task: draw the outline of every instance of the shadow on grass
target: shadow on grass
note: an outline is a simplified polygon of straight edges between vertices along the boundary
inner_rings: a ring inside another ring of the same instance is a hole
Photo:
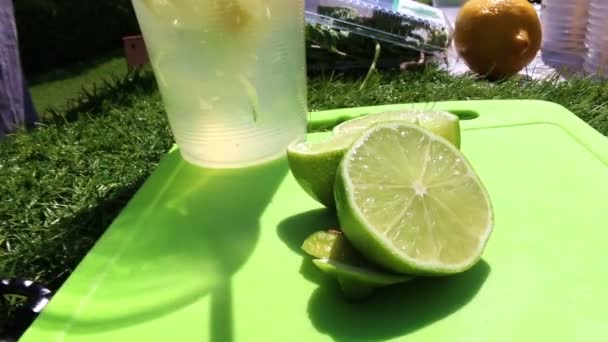
[[[66,240],[70,242],[69,251],[62,255],[49,255],[48,252],[32,250],[31,253],[37,256],[27,266],[32,269],[42,269],[46,270],[45,274],[54,276],[47,279],[44,285],[53,291],[57,291],[76,267],[114,220],[143,183],[146,177],[142,176],[128,186],[123,187],[103,198],[93,207],[79,211],[69,218],[60,221],[46,230],[50,232],[60,232],[62,236],[52,236],[48,238],[46,244],[41,244],[40,248],[47,250],[58,251],[65,249],[57,244],[65,245]],[[50,256],[50,259],[44,256]]]
[[[96,58],[90,58],[77,63],[72,64],[61,67],[49,72],[34,74],[28,74],[27,77],[29,85],[34,86],[43,83],[58,81],[60,81],[78,76],[95,68],[115,58],[123,57],[125,52],[121,49],[116,49]]]
[[[369,298],[355,302],[345,300],[336,281],[328,277],[313,265],[310,258],[299,248],[306,237],[316,231],[337,227],[337,221],[333,213],[325,209],[317,209],[286,218],[277,228],[277,233],[281,240],[293,251],[303,256],[300,272],[304,278],[320,285],[310,298],[307,311],[311,322],[318,331],[331,337],[336,341],[386,340],[406,335],[446,317],[460,309],[475,297],[490,273],[490,267],[483,259],[471,269],[463,273],[451,276],[434,278],[420,277],[410,282],[386,287],[376,292]]]
[[[46,228],[42,234],[46,232],[52,234],[60,233],[60,235],[42,236],[46,243],[33,243],[29,245],[28,255],[20,259],[27,261],[27,265],[21,265],[18,269],[43,270],[46,278],[40,282],[54,293],[60,288],[69,276],[120,212],[144,181],[146,177],[142,177],[129,185],[109,194],[106,198],[100,199],[96,206],[77,212],[69,218],[60,220],[56,224]],[[2,305],[3,301],[0,300],[0,338],[9,332],[8,329],[15,324],[14,307],[7,307]],[[2,274],[2,276],[13,277],[21,277],[25,274],[13,274]],[[54,253],[49,253],[49,251],[66,251],[62,254]],[[20,334],[20,331],[11,331],[11,334]],[[28,326],[31,322],[19,322]],[[34,280],[33,276],[27,278]],[[31,274],[37,273],[32,270]]]
[[[43,115],[43,123],[48,124],[63,124],[78,120],[85,113],[88,115],[102,115],[112,108],[125,107],[132,105],[137,100],[140,95],[152,93],[158,89],[153,73],[147,69],[127,71],[124,75],[114,76],[104,79],[99,84],[94,84],[92,88],[82,88],[79,95],[69,100],[62,108],[54,107],[45,108]]]

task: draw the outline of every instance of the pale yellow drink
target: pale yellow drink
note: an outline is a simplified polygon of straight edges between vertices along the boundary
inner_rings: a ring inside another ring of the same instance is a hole
[[[213,167],[237,167],[255,164],[284,155],[287,145],[295,140],[302,139],[306,132],[307,111],[306,100],[306,75],[304,33],[304,0],[132,0],[173,133],[184,159],[197,165]]]

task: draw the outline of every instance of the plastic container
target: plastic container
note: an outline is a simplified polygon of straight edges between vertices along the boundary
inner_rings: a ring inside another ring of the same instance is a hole
[[[433,2],[432,2],[434,7],[459,7],[463,5],[467,0],[433,0]]]
[[[304,0],[259,0],[237,1],[196,0],[180,1],[152,0],[146,1],[132,0],[143,35],[172,131],[183,158],[192,164],[215,168],[239,168],[258,164],[284,156],[287,146],[292,142],[304,139],[307,123],[305,42],[304,29]]]
[[[438,53],[444,51],[449,45],[452,33],[452,28],[448,19],[440,9],[409,0],[307,0],[306,5],[306,19],[308,23],[327,26],[329,28],[343,31],[427,53]]]
[[[584,63],[584,71],[589,74],[593,74],[604,78],[608,77],[608,23],[606,19],[608,15],[608,4],[603,0],[591,0],[586,41],[587,41],[588,51]]]
[[[543,8],[541,12],[541,19],[543,34],[543,42],[541,48],[541,53],[543,61],[550,66],[563,71],[577,72],[582,70],[585,57],[587,53],[586,37],[589,12],[589,0],[545,0],[543,3]]]

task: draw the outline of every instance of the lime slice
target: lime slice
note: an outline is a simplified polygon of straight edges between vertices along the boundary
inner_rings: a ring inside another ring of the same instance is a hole
[[[352,144],[356,136],[349,134],[331,137],[329,140],[315,144],[307,142],[302,142],[291,144],[287,149],[287,158],[292,174],[304,191],[317,201],[329,208],[334,208],[335,206],[333,190],[335,178],[338,166],[345,152]]]
[[[360,253],[357,252],[348,241],[341,232],[333,230],[328,231],[318,231],[307,237],[302,246],[303,251],[316,258],[323,259],[330,259],[343,262],[354,265],[362,264],[364,260]]]
[[[480,179],[463,154],[447,140],[416,125],[401,122],[377,123],[363,133],[346,153],[340,165],[336,179],[335,190],[338,217],[344,233],[357,250],[381,266],[396,273],[437,275],[461,272],[473,266],[480,258],[493,228],[493,212],[489,196]]]
[[[359,133],[376,123],[391,121],[403,121],[419,125],[446,139],[451,142],[457,147],[460,147],[461,138],[460,137],[460,130],[459,117],[446,111],[436,110],[407,110],[403,111],[390,111],[366,115],[344,122],[334,127],[333,134],[336,135]]]
[[[378,288],[399,283],[406,282],[414,278],[410,276],[400,275],[396,275],[364,267],[350,265],[342,262],[329,259],[316,259],[312,261],[317,267],[325,273],[335,278],[338,282],[345,296],[352,299],[360,299],[366,297],[374,292]]]
[[[411,280],[412,276],[398,275],[392,274],[378,269],[367,261],[360,253],[356,251],[342,233],[337,230],[315,232],[304,241],[302,248],[306,252],[316,258],[313,262],[319,269],[337,280],[345,296],[349,298],[362,298],[370,294],[377,288]]]

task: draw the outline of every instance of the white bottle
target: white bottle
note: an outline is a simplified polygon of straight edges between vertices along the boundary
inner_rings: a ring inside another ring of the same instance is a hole
[[[588,49],[584,64],[584,72],[597,75],[604,77],[608,76],[608,16],[608,2],[605,0],[590,0],[589,16],[586,41]]]
[[[543,34],[543,42],[541,48],[541,55],[544,63],[560,71],[578,72],[582,70],[585,57],[587,53],[586,39],[588,16],[589,18],[589,6],[590,0],[544,0],[541,12],[541,19]]]

